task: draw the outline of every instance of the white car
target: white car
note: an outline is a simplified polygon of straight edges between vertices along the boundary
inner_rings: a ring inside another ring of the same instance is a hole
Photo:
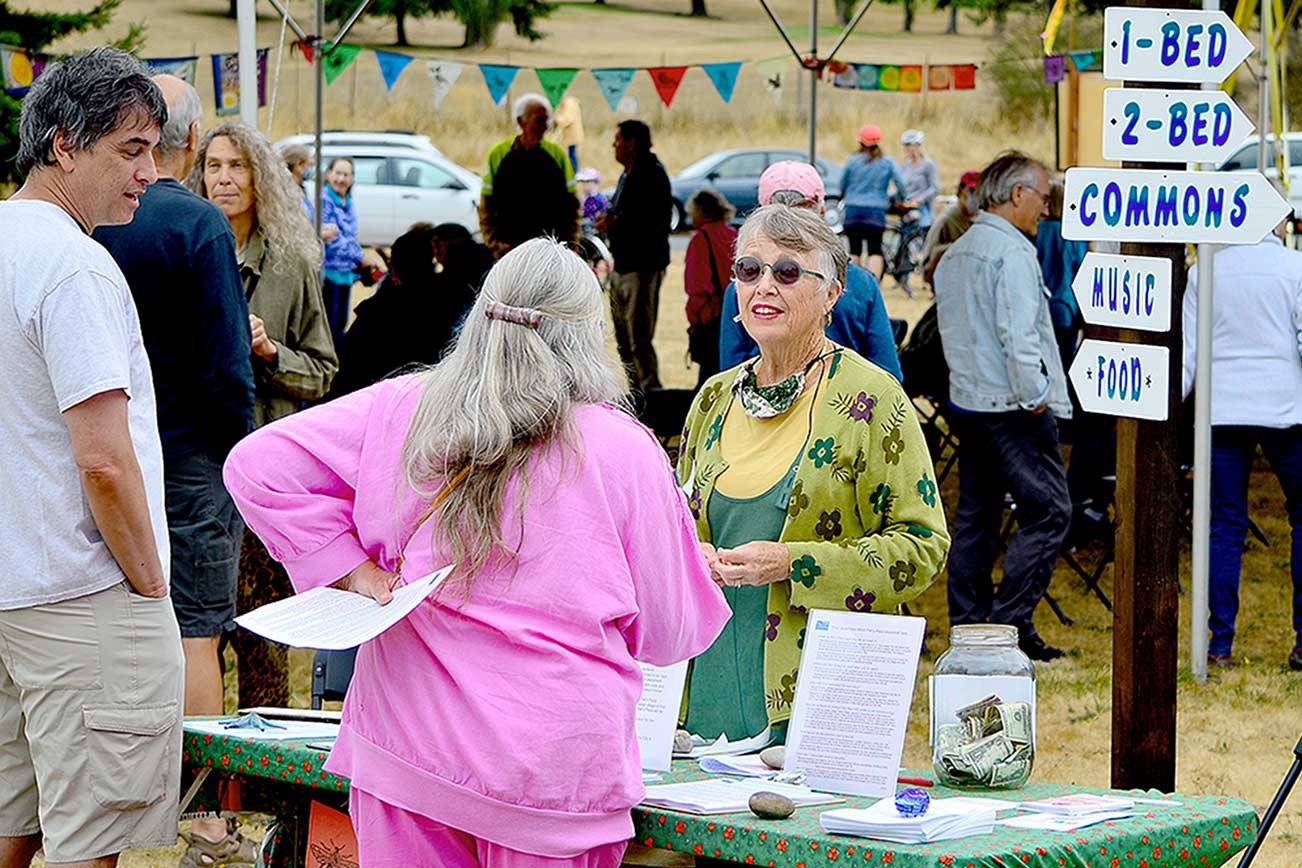
[[[442,153],[427,136],[408,131],[394,130],[372,131],[324,130],[322,138],[323,147],[337,145],[349,148],[363,146],[399,147],[426,152],[436,157],[443,157]],[[276,143],[277,150],[289,145],[302,145],[310,148],[314,147],[314,135],[309,132],[288,137]]]
[[[351,144],[323,141],[322,162],[327,167],[335,157],[350,157],[354,167],[353,196],[358,217],[360,243],[364,246],[388,246],[414,223],[456,223],[465,226],[474,236],[479,234],[478,206],[482,184],[479,176],[442,156],[431,144],[429,150],[391,144]],[[303,181],[310,198],[313,190],[313,177],[310,171]]]

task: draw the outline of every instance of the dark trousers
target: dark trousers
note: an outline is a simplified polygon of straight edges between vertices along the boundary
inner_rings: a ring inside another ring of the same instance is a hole
[[[222,481],[223,452],[200,450],[188,455],[172,455],[165,458],[165,503],[168,520],[171,558],[171,597],[182,638],[216,637],[235,627],[238,563],[244,524]]]
[[[334,344],[338,348],[348,322],[348,318],[351,311],[350,303],[352,284],[336,283],[327,279],[323,281],[323,301]]]
[[[1035,634],[1032,613],[1048,587],[1060,548],[1069,527],[1071,509],[1054,416],[1047,412],[1036,415],[1026,411],[998,413],[951,413],[951,421],[960,437],[959,498],[952,525],[952,544],[947,575],[951,625],[988,622],[1015,625],[1023,637]],[[993,587],[993,568],[997,556],[1005,493],[1011,493],[1017,504],[1017,525],[1004,554],[1003,576],[996,593]]]
[[[1251,467],[1259,443],[1281,484],[1292,529],[1291,566],[1293,589],[1293,623],[1297,647],[1302,648],[1302,560],[1299,556],[1302,545],[1302,426],[1280,429],[1244,426],[1214,426],[1212,443],[1209,596],[1211,639],[1208,653],[1227,656],[1231,651],[1235,633],[1242,554],[1248,526],[1247,494]]]
[[[660,388],[661,384],[658,374],[658,361],[653,341],[657,318],[660,290],[665,271],[612,273],[609,290],[616,341],[621,360],[630,373],[630,378],[635,389],[644,392]]]
[[[715,319],[690,326],[689,345],[690,358],[699,366],[697,389],[701,387],[709,377],[720,372],[720,363],[719,348],[721,328],[721,320]]]

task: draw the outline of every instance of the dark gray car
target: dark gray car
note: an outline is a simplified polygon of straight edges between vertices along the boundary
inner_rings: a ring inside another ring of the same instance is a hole
[[[758,187],[760,176],[773,163],[789,160],[807,160],[807,152],[788,148],[750,148],[719,151],[697,160],[671,179],[675,210],[674,229],[685,228],[691,224],[685,206],[697,190],[710,188],[724,195],[738,212],[734,222],[739,223],[758,205]],[[840,227],[841,167],[832,161],[819,157],[816,166],[826,188],[828,222],[835,228]]]

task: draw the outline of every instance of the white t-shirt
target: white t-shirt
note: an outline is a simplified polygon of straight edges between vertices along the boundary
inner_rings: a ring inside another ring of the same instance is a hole
[[[63,411],[99,393],[122,389],[128,394],[129,430],[143,476],[152,526],[165,576],[170,575],[162,458],[151,375],[134,302],[119,268],[104,248],[87,236],[69,214],[54,204],[31,200],[0,202],[0,500],[4,522],[0,531],[0,611],[81,597],[124,581],[125,575],[100,535],[83,491]]]

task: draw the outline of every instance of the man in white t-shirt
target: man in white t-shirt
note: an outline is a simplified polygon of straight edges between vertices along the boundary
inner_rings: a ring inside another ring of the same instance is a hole
[[[0,550],[0,797],[0,866],[25,866],[42,846],[47,865],[114,866],[122,849],[174,845],[178,805],[183,667],[179,630],[168,597],[168,544],[161,453],[151,376],[132,296],[113,258],[88,235],[96,226],[128,223],[156,172],[152,154],[167,110],[161,94],[135,59],[116,49],[95,49],[54,65],[31,87],[22,108],[18,165],[28,175],[20,191],[0,206],[0,480],[6,539]]]

